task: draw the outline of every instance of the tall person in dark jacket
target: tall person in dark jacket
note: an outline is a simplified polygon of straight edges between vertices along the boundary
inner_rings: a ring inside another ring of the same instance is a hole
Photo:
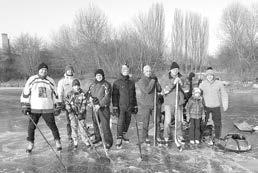
[[[127,132],[130,125],[131,119],[131,114],[137,114],[138,110],[136,97],[135,84],[130,78],[129,75],[129,66],[126,64],[122,66],[120,78],[113,83],[112,101],[113,107],[113,115],[118,116],[117,133],[117,142],[116,144],[117,148],[121,148],[122,144],[122,141],[127,142],[129,142],[129,139],[124,136]]]
[[[147,65],[143,67],[143,74],[142,78],[138,82],[140,90],[141,90],[143,103],[142,104],[143,113],[144,119],[143,117],[143,122],[142,139],[145,144],[149,145],[150,143],[150,141],[148,135],[148,131],[150,118],[152,113],[153,113],[154,107],[154,99],[155,87],[157,92],[161,92],[161,87],[156,76],[152,74],[151,66]],[[157,132],[159,136],[159,130],[160,130],[159,126],[159,122],[158,118],[160,117],[160,111],[161,110],[157,109],[157,122],[156,124],[157,128]]]
[[[96,144],[100,142],[101,142],[101,138],[100,131],[99,132],[97,121],[94,115],[95,111],[100,122],[102,130],[104,134],[104,139],[106,144],[106,148],[108,149],[112,147],[113,143],[113,139],[110,127],[110,112],[111,92],[111,87],[110,83],[105,80],[105,77],[104,72],[102,69],[98,69],[95,73],[95,81],[90,85],[88,93],[93,99],[94,97],[95,102],[92,119],[93,117],[93,123],[94,129],[95,139],[92,144]]]

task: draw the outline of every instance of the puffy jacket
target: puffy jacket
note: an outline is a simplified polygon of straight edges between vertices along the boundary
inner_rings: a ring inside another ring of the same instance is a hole
[[[154,94],[155,82],[156,84],[155,80],[145,76],[141,76],[143,77],[138,81],[138,85],[140,89],[141,93],[141,97],[143,101],[143,106],[149,106],[153,107],[154,103]],[[161,87],[159,83],[158,84],[157,82],[156,87],[157,92],[161,92]],[[158,96],[157,97],[158,99]]]
[[[105,80],[103,80],[100,82],[99,82],[95,80],[90,86],[89,89],[88,93],[93,97],[97,97],[100,103],[100,106],[103,107],[108,107],[110,106],[111,98],[111,84]]]
[[[201,97],[198,99],[191,97],[188,101],[187,105],[186,106],[186,111],[188,116],[189,114],[190,118],[198,119],[201,118],[204,113],[204,102],[202,97]]]
[[[57,86],[57,90],[59,101],[60,102],[62,102],[70,91],[72,91],[72,82],[74,79],[74,77],[72,76],[67,76],[66,73],[62,79],[59,80],[61,81],[59,81]]]
[[[131,79],[130,81],[129,76],[126,77],[121,75],[120,79],[116,80],[113,84],[112,95],[112,101],[113,107],[121,107],[125,108],[129,110],[129,109],[137,106],[136,93],[135,88],[135,84]]]
[[[164,105],[175,105],[176,91],[176,85],[174,85],[174,82],[175,78],[174,78],[168,73],[163,76],[160,81],[161,81],[161,85],[163,90],[163,92],[167,92],[169,93],[164,96]],[[185,99],[184,92],[182,88],[183,88],[184,84],[185,81],[180,73],[179,72],[178,76],[181,80],[182,81],[182,85],[179,84],[178,101],[178,105],[183,105],[185,101]]]
[[[80,90],[77,92],[73,90],[68,93],[65,99],[65,103],[66,109],[68,112],[72,112],[76,114],[76,115],[81,114],[85,115],[86,108],[87,102],[87,97],[85,93],[84,93],[82,89],[78,89]]]
[[[225,111],[228,107],[228,95],[222,82],[218,80],[215,80],[211,82],[209,82],[206,80],[205,80],[200,83],[199,87],[203,92],[203,97],[205,102],[205,106],[206,106],[210,108],[219,107],[222,105]]]
[[[56,88],[54,80],[48,76],[45,78],[40,78],[39,75],[34,75],[29,78],[26,83],[20,99],[22,106],[23,104],[30,105],[31,111],[33,113],[53,113],[54,111],[54,105],[57,101],[58,97],[56,93]]]

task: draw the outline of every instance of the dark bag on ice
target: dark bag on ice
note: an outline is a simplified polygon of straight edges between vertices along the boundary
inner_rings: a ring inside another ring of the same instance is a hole
[[[224,148],[224,150],[228,151],[237,152],[243,152],[251,150],[251,145],[249,145],[248,140],[247,142],[246,137],[240,134],[228,134],[222,139],[225,143]]]

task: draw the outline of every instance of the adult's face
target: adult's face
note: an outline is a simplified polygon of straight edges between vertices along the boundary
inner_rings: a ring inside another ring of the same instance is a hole
[[[126,66],[122,66],[121,73],[123,76],[128,76],[129,74],[129,68]]]
[[[73,76],[73,71],[70,69],[66,71],[66,74],[69,76]]]
[[[101,74],[96,74],[96,77],[95,77],[97,81],[100,81],[98,82],[102,81],[103,77]]]
[[[151,68],[148,66],[144,68],[144,72],[143,72],[146,77],[150,77],[152,73]]]
[[[38,73],[40,75],[38,76],[45,77],[46,77],[48,72],[47,69],[48,68],[41,68]]]
[[[206,77],[209,82],[213,81],[214,79],[214,75],[210,74],[206,74],[208,75]]]
[[[179,70],[178,68],[174,68],[170,70],[170,72],[172,76],[176,76],[178,74]]]

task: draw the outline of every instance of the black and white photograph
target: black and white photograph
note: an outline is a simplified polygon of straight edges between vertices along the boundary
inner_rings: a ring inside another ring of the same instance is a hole
[[[0,173],[258,173],[258,0],[43,0],[0,0],[0,7]]]

